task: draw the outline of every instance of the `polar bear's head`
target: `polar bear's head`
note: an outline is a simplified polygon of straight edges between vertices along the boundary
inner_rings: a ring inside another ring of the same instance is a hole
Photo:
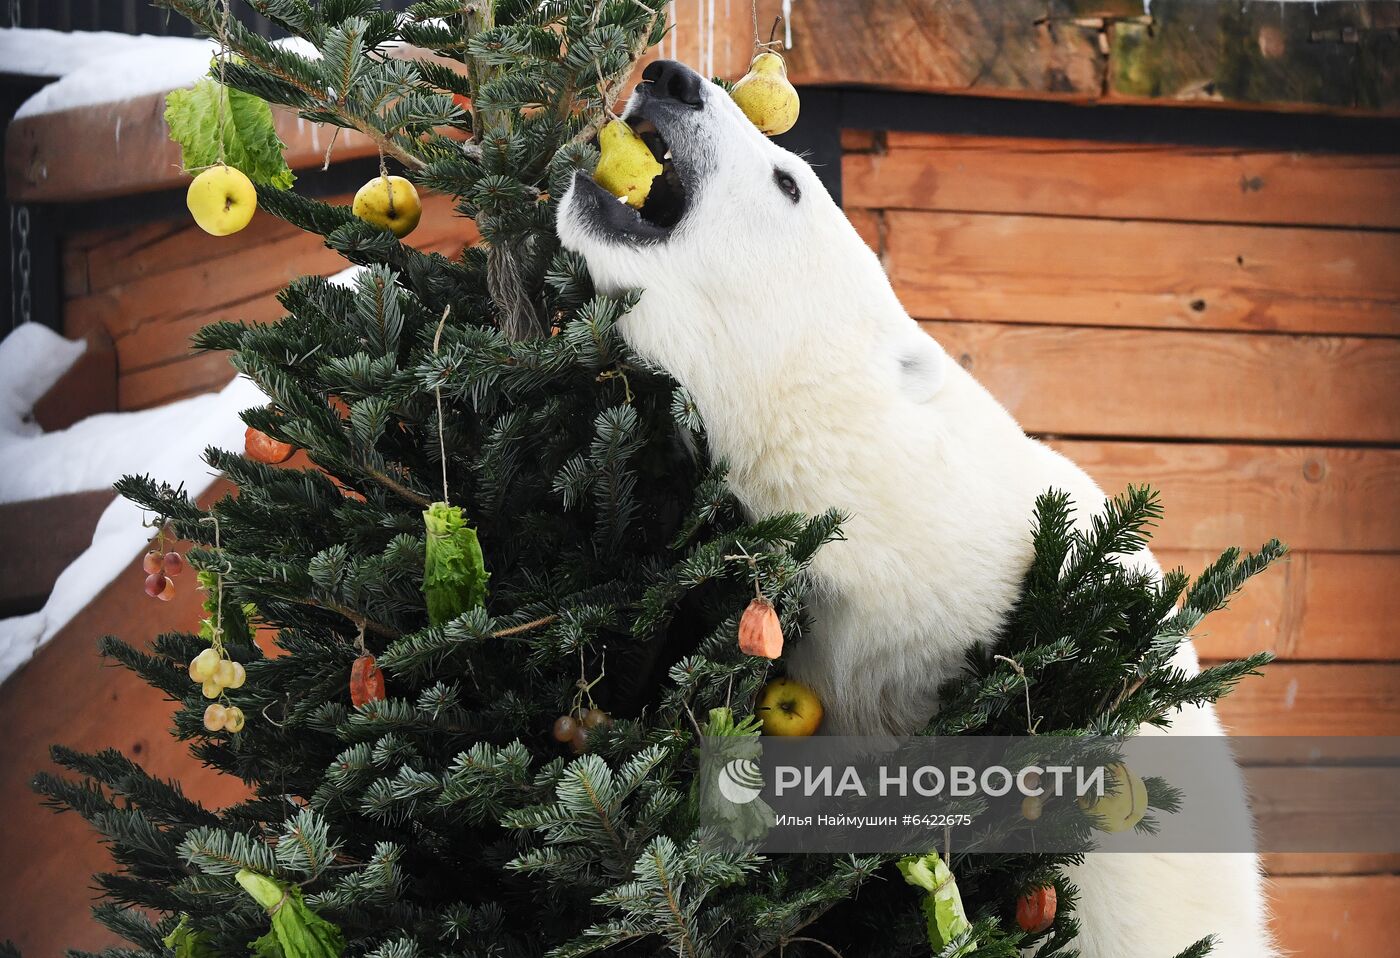
[[[871,341],[869,323],[903,315],[879,264],[806,162],[762,135],[723,89],[673,60],[650,63],[623,116],[664,165],[641,212],[629,207],[580,172],[561,202],[557,228],[565,247],[582,254],[599,289],[607,293],[642,289],[640,304],[623,320],[622,331],[634,349],[694,389],[710,369],[723,368],[727,377],[766,374],[772,363],[819,342],[838,349],[844,336]]]

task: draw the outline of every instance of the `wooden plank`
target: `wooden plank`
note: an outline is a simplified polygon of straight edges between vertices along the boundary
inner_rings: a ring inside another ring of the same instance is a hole
[[[1121,97],[1254,104],[1293,103],[1342,108],[1393,111],[1400,108],[1400,46],[1393,41],[1400,8],[1395,2],[1334,2],[1323,4],[1256,4],[1202,3],[1197,0],[1153,0],[1150,22],[1114,22],[1109,31],[1108,92]]]
[[[1306,853],[1266,853],[1261,856],[1266,871],[1273,876],[1290,875],[1360,875],[1400,873],[1400,855],[1391,854],[1341,853],[1310,854]]]
[[[99,518],[115,495],[109,489],[56,496],[37,500],[0,504],[0,617],[34,612],[42,607],[59,575],[89,546]]]
[[[1400,443],[1400,340],[1306,336],[1263,336],[1232,333],[927,321],[922,326],[1004,403],[1028,431],[1061,435],[1345,442]],[[1131,401],[1104,403],[1105,395],[1131,397]]]
[[[299,236],[318,249],[325,242],[320,235],[305,232],[273,215],[255,215],[248,228],[230,237],[217,238],[204,233],[186,217],[162,221],[160,230],[139,235],[135,241],[121,235],[89,249],[91,291],[98,293],[128,284],[137,279],[172,272],[180,268],[215,260],[250,247],[286,241]],[[406,239],[407,245],[423,249],[456,237],[464,244],[475,242],[479,235],[471,221],[455,214],[453,198],[440,194],[422,193],[423,218],[417,230]],[[348,194],[324,199],[330,204],[348,206],[354,198]]]
[[[70,300],[66,306],[68,322],[100,322],[118,344],[121,359],[121,338],[143,323],[171,320],[210,308],[211,293],[224,302],[237,302],[278,290],[298,276],[309,273],[332,274],[345,266],[342,257],[301,233],[271,243],[231,247],[225,255],[211,257],[165,273],[144,276],[88,296]]]
[[[219,259],[231,251],[250,246],[274,243],[305,234],[297,227],[266,213],[256,216],[244,230],[229,237],[213,237],[197,227],[188,216],[159,221],[117,236],[88,250],[90,293],[97,294],[151,276],[170,272],[183,267]],[[329,202],[349,203],[351,197],[337,197]]]
[[[123,371],[131,367],[131,356],[124,338],[150,322],[160,323],[208,311],[213,305],[243,302],[279,290],[299,275],[336,273],[347,265],[340,255],[325,247],[323,237],[298,230],[272,216],[258,216],[254,222],[260,227],[245,239],[243,233],[223,238],[210,237],[192,224],[183,223],[174,231],[158,235],[142,246],[96,247],[88,253],[94,279],[94,293],[67,302],[65,323],[75,325],[99,323],[116,341]],[[479,236],[473,223],[452,213],[452,198],[431,194],[424,199],[424,223],[410,238],[410,245],[426,249],[473,243]]]
[[[881,253],[882,243],[881,235],[883,230],[882,220],[883,216],[882,211],[847,207],[845,211],[847,217],[855,228],[857,232],[870,248],[877,253]]]
[[[1101,90],[1105,59],[1099,49],[1096,29],[1070,24],[1047,24],[1045,0],[1007,0],[993,5],[972,0],[945,0],[939,4],[889,3],[882,0],[805,0],[790,7],[792,46],[783,51],[791,77],[796,84],[877,86],[908,90],[1015,93],[1078,98],[1095,98]],[[766,28],[785,7],[781,0],[761,0],[756,6],[758,22]],[[746,7],[736,14],[748,18]]]
[[[187,357],[179,361],[136,371],[122,376],[118,384],[119,408],[124,411],[158,406],[181,398],[222,388],[235,374],[228,353],[206,353]]]
[[[930,319],[980,319],[1013,322],[1400,335],[1400,233],[1007,215],[890,211],[885,214],[886,266],[901,300],[915,317]]]
[[[1294,225],[1400,228],[1400,156],[1284,152],[1087,141],[889,132],[884,152],[847,152],[843,162],[843,198],[848,205],[877,208],[1041,214],[1084,217]]]
[[[1130,484],[1148,483],[1161,491],[1166,514],[1153,540],[1157,549],[1219,549],[1234,545],[1252,549],[1275,536],[1297,551],[1400,552],[1400,509],[1395,509],[1395,490],[1400,487],[1400,450],[1212,444],[1054,440],[1050,444],[1084,467],[1107,492],[1116,493]]]
[[[1219,659],[1243,656],[1266,649],[1286,660],[1400,660],[1400,591],[1393,586],[1400,581],[1400,555],[1298,552],[1251,580],[1227,608],[1211,615],[1193,637],[1201,656]],[[1166,550],[1154,550],[1164,568],[1182,567],[1194,576],[1218,556],[1217,552]]]
[[[1222,720],[1232,735],[1279,736],[1297,735],[1354,736],[1400,736],[1400,664],[1275,663],[1265,668],[1262,675],[1244,679],[1235,691],[1220,701],[1218,708]]]
[[[851,129],[841,129],[840,134],[841,147],[844,152],[868,152],[875,149],[878,141],[876,132],[871,130]]]
[[[1400,832],[1393,832],[1393,824],[1400,815],[1400,767],[1395,767],[1393,747],[1382,747],[1383,764],[1244,767],[1242,771],[1256,829],[1257,847],[1280,851],[1309,852],[1334,849],[1346,852],[1382,852],[1400,854]]]
[[[1394,954],[1395,937],[1400,933],[1400,911],[1393,906],[1400,894],[1400,875],[1374,875],[1370,876],[1312,876],[1280,877],[1269,885],[1274,927],[1284,954],[1304,956],[1353,956]]]
[[[274,289],[241,302],[213,305],[205,312],[195,312],[175,318],[141,323],[116,341],[121,363],[121,382],[136,374],[174,363],[179,363],[192,359],[191,337],[206,325],[221,321],[271,322],[283,316],[283,310],[276,298]]]

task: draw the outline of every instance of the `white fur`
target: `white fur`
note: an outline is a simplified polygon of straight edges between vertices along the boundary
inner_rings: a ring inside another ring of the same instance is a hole
[[[753,515],[837,508],[849,514],[844,540],[823,548],[814,562],[813,629],[785,661],[790,673],[817,689],[826,707],[824,731],[834,734],[905,733],[921,727],[936,708],[936,687],[960,668],[966,646],[994,635],[1014,601],[1029,558],[1032,503],[1049,486],[1068,491],[1085,515],[1101,507],[1105,495],[1079,466],[1024,434],[1005,409],[911,320],[898,301],[879,264],[805,163],[761,136],[720,88],[705,83],[703,109],[662,102],[643,88],[628,112],[653,121],[669,143],[689,193],[689,210],[671,235],[661,242],[638,242],[599,231],[576,186],[564,198],[558,226],[565,245],[581,253],[603,291],[645,290],[621,328],[636,352],[670,372],[690,393],[705,423],[713,456],[730,464],[730,487]],[[1257,856],[1246,854],[1099,855],[1069,874],[1082,891],[1080,947],[1085,958],[1168,958],[1208,932],[1221,935],[1221,958],[1263,958],[1277,954],[1268,932]],[[1174,733],[1223,735],[1212,708],[1177,715]],[[795,178],[803,194],[796,204],[773,181],[775,167]],[[1194,671],[1197,657],[1188,645],[1176,663]]]

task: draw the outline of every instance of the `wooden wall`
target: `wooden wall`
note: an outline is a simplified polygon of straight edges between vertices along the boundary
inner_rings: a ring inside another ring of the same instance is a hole
[[[1077,141],[844,131],[844,198],[850,217],[880,255],[906,308],[1033,432],[1047,437],[1111,490],[1146,481],[1162,490],[1167,513],[1154,542],[1161,561],[1197,572],[1225,546],[1255,547],[1275,535],[1294,548],[1292,560],[1251,584],[1233,608],[1211,619],[1197,643],[1206,660],[1272,648],[1280,660],[1223,702],[1221,714],[1236,735],[1400,735],[1400,374],[1400,157],[1276,153]],[[1269,858],[1282,943],[1299,954],[1384,954],[1400,929],[1394,910],[1366,904],[1390,901],[1400,885],[1400,855],[1274,855]]]
[[[189,354],[189,337],[203,325],[220,320],[273,321],[282,314],[275,294],[298,275],[337,273],[348,264],[317,237],[264,213],[259,213],[244,231],[229,237],[215,238],[202,232],[187,216],[136,226],[75,233],[64,240],[64,332],[71,338],[97,333],[111,338],[115,346],[118,369],[117,402],[121,411],[145,408],[222,387],[234,374],[225,356]],[[454,256],[478,237],[471,222],[453,213],[451,198],[425,194],[422,224],[406,241],[419,249]],[[347,205],[352,198],[344,195],[327,201]]]
[[[1275,535],[1294,547],[1292,560],[1259,580],[1198,639],[1207,660],[1273,648],[1281,660],[1224,702],[1224,718],[1238,734],[1400,734],[1400,522],[1400,158],[849,130],[844,132],[843,196],[851,219],[877,251],[908,309],[1033,432],[1048,437],[1111,489],[1146,480],[1162,490],[1168,514],[1155,541],[1161,560],[1197,571],[1227,545],[1253,547]],[[204,323],[222,318],[273,319],[280,311],[272,295],[296,274],[337,272],[344,264],[317,239],[262,215],[243,234],[214,240],[182,220],[72,236],[64,249],[68,334],[101,331],[116,343],[120,408],[142,408],[221,386],[232,373],[222,356],[189,357],[187,337]],[[1362,855],[1270,855],[1281,939],[1294,953],[1381,953],[1400,929],[1391,909],[1367,907],[1400,891],[1400,856]],[[430,196],[415,244],[450,254],[475,235],[444,198]]]

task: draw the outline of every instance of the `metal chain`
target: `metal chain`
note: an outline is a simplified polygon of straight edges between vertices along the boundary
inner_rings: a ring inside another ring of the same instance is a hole
[[[32,316],[32,302],[31,279],[32,254],[29,244],[31,225],[30,209],[24,205],[11,205],[10,210],[10,231],[12,243],[12,328],[30,320]]]

